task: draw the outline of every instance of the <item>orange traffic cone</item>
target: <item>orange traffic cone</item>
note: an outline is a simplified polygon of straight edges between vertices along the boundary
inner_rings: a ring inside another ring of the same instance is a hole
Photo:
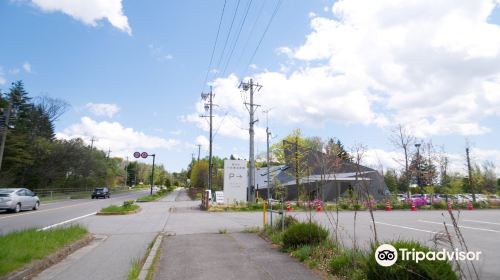
[[[448,204],[448,210],[451,211],[452,210],[452,206],[451,201],[448,200],[447,206]]]
[[[468,210],[473,210],[473,205],[471,201],[469,201],[468,204]]]
[[[385,210],[387,211],[391,211],[391,209],[390,202],[388,201],[386,202],[386,206]]]
[[[411,207],[411,211],[416,211],[416,206],[414,201],[412,201]]]
[[[290,202],[287,202],[287,212],[290,212],[291,210],[291,206]]]

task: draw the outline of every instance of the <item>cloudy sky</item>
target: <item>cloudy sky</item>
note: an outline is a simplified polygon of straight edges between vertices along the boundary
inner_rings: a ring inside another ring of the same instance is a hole
[[[399,153],[388,140],[392,127],[402,123],[416,136],[444,149],[454,161],[453,166],[458,171],[463,169],[465,141],[470,141],[474,162],[493,161],[500,168],[500,0],[420,0],[410,1],[378,0],[350,0],[328,1],[279,0],[141,1],[114,0],[8,0],[0,2],[0,88],[6,91],[12,81],[23,80],[31,95],[48,95],[66,100],[72,107],[57,124],[58,138],[81,137],[89,141],[91,137],[97,138],[96,146],[117,156],[130,157],[135,150],[157,153],[157,159],[170,170],[184,169],[201,143],[203,157],[207,154],[208,120],[198,117],[205,112],[199,93],[208,91],[211,84],[215,94],[214,153],[222,157],[232,154],[246,158],[248,153],[248,112],[243,104],[249,97],[238,89],[238,83],[251,77],[263,86],[254,99],[259,106],[256,133],[257,153],[264,152],[266,118],[276,141],[295,128],[301,128],[306,136],[337,137],[348,147],[361,143],[369,147],[365,164],[397,168]]]

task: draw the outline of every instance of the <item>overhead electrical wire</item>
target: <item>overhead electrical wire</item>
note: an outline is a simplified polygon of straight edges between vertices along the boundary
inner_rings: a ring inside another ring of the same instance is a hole
[[[225,41],[224,46],[221,52],[219,60],[216,68],[218,72],[219,70],[219,68],[223,58],[227,45],[229,39],[232,31],[235,19],[239,8],[240,2],[240,0],[238,0],[237,5],[234,12],[233,16],[228,33]]]
[[[214,55],[218,40],[221,26],[225,11],[226,3],[227,5],[227,0],[225,0],[224,3],[221,14],[218,26],[216,37],[213,47],[211,55],[210,60],[206,74],[205,79],[203,83],[203,87],[202,92],[205,87],[212,64]]]
[[[237,34],[233,44],[232,45],[231,50],[229,54],[228,58],[225,64],[224,68],[222,72],[222,76],[224,76],[226,72],[228,66],[230,62],[236,46],[240,37],[242,30],[247,18],[250,8],[252,4],[252,0],[250,0],[246,8],[246,10],[243,19],[241,23]]]
[[[260,47],[263,40],[278,11],[283,1],[284,0],[278,0],[278,1],[269,20],[263,33],[258,42],[258,44],[249,60],[242,77],[246,75],[248,68],[252,62],[257,52]]]

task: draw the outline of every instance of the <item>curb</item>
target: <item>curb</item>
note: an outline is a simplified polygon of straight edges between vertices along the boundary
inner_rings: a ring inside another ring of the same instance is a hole
[[[123,215],[130,215],[135,214],[141,211],[143,209],[139,207],[138,209],[132,211],[124,212],[112,212],[108,213],[104,212],[97,212],[96,215],[101,216],[106,216]]]
[[[85,246],[89,244],[94,238],[92,234],[87,234],[84,238],[65,246],[54,253],[51,254],[41,260],[35,261],[7,275],[0,278],[0,280],[32,279],[32,278],[42,271],[57,263],[61,261],[65,258],[72,253]]]
[[[150,251],[148,256],[145,262],[137,279],[138,280],[145,280],[147,276],[148,272],[150,268],[153,264],[154,259],[159,249],[159,247],[162,241],[163,236],[161,233],[157,238],[153,246]]]

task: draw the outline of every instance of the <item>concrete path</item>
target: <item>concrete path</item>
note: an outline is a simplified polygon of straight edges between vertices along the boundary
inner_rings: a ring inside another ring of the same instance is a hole
[[[91,244],[77,251],[61,262],[44,271],[34,279],[44,280],[49,279],[64,280],[68,279],[75,280],[101,280],[126,279],[133,260],[143,258],[148,246],[153,240],[156,235],[163,231],[170,214],[169,210],[172,205],[169,201],[175,201],[179,191],[174,191],[160,201],[156,202],[141,203],[142,211],[137,214],[121,216],[93,216],[80,220],[79,223],[85,226],[97,237]]]
[[[230,279],[248,280],[265,279],[287,279],[291,280],[298,279],[321,279],[302,264],[273,248],[265,241],[255,234],[243,233],[220,234],[216,233],[206,233],[204,234],[187,234],[168,237],[163,241],[159,269],[156,274],[156,280],[178,279],[203,280],[215,279],[219,280]]]

